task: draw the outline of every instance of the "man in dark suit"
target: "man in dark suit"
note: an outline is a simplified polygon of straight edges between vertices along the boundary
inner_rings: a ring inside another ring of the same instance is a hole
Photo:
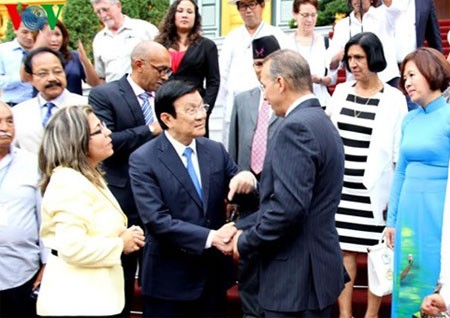
[[[267,317],[331,317],[332,308],[344,286],[344,271],[338,237],[335,225],[335,214],[340,199],[344,168],[344,158],[342,141],[337,131],[322,109],[319,102],[312,93],[311,75],[307,61],[296,52],[288,50],[279,50],[265,59],[260,80],[264,87],[264,98],[269,101],[276,115],[284,118],[269,143],[260,182],[260,208],[256,215],[256,224],[248,230],[236,233],[234,241],[234,250],[236,257],[240,254],[244,256],[257,252],[259,256],[260,271],[258,300]]]
[[[420,47],[424,46],[426,40],[428,46],[443,52],[442,41],[435,6],[434,0],[403,0],[393,2],[393,7],[398,7],[402,12],[395,21],[395,38],[397,62],[401,64],[406,55]],[[409,111],[418,107],[418,105],[412,102],[407,94],[406,96]]]
[[[235,96],[231,115],[228,150],[230,155],[242,170],[251,170],[259,180],[267,146],[267,141],[271,139],[276,129],[281,122],[280,118],[273,113],[268,102],[264,99],[261,84],[259,86],[241,93]],[[252,255],[248,257],[244,257],[239,260],[238,269],[239,294],[244,317],[261,317],[263,312],[257,301],[258,283],[258,268],[257,255]],[[252,40],[253,62],[253,68],[259,81],[264,58],[281,48],[278,41],[272,34],[271,35]],[[237,229],[246,229],[253,222],[246,218],[258,209],[258,203],[253,206],[245,207],[241,206],[237,207],[239,211],[239,219],[236,223]]]
[[[227,194],[231,199],[235,193],[246,193],[254,190],[256,180],[249,171],[237,174],[238,168],[221,144],[204,137],[207,110],[197,89],[190,84],[175,80],[167,82],[157,91],[155,99],[155,112],[164,133],[141,147],[130,156],[130,171],[131,183],[137,207],[146,231],[147,239],[143,254],[142,283],[142,291],[144,303],[144,317],[215,317],[224,315],[226,296],[226,290],[230,285],[229,272],[232,259],[222,254],[230,254],[232,250],[231,240],[236,231],[232,224],[225,224],[225,212],[224,201]]]
[[[415,0],[415,7],[416,17],[415,21],[416,29],[416,39],[417,47],[422,47],[425,43],[425,39],[428,43],[428,46],[436,49],[443,53],[441,34],[440,33],[439,25],[436,13],[435,5],[433,0]]]
[[[128,171],[128,160],[131,153],[140,146],[159,134],[161,130],[153,111],[153,100],[151,96],[171,74],[171,65],[170,56],[166,48],[154,41],[143,41],[134,48],[131,54],[131,74],[124,75],[121,79],[93,88],[89,95],[89,104],[92,105],[96,114],[112,132],[114,155],[104,161],[103,165],[106,175],[108,186],[118,201],[128,218],[129,225],[141,225],[131,189]],[[138,253],[122,256],[122,261],[125,277],[125,283],[126,303],[123,314],[128,317],[133,294],[137,265]]]

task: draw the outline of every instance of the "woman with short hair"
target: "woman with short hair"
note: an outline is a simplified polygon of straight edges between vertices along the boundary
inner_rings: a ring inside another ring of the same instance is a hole
[[[394,247],[394,280],[392,300],[392,317],[410,317],[419,311],[422,299],[433,291],[439,276],[442,227],[444,211],[444,204],[447,184],[450,153],[450,107],[442,95],[450,80],[450,66],[443,54],[433,48],[420,48],[406,56],[401,65],[402,76],[399,84],[404,93],[409,95],[412,101],[420,106],[408,113],[403,122],[398,164],[396,168],[389,205],[386,236],[388,244]]]
[[[394,165],[397,160],[401,122],[407,111],[406,99],[399,90],[383,83],[377,74],[386,68],[386,62],[381,41],[373,32],[362,32],[352,37],[345,46],[343,59],[347,70],[353,74],[355,81],[350,81],[338,85],[326,109],[342,138],[345,152],[345,173],[341,199],[336,214],[336,223],[345,266],[351,280],[345,287],[338,300],[341,318],[352,318],[352,293],[357,271],[357,254],[367,253],[367,247],[377,244],[380,239],[385,226],[384,213],[387,207],[394,170]],[[369,291],[365,318],[377,317],[381,299]]]

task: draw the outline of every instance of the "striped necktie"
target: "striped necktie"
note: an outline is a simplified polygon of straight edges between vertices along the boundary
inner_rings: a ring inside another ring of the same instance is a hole
[[[201,200],[202,198],[202,192],[200,184],[192,162],[191,156],[193,152],[193,150],[191,147],[187,147],[183,153],[183,156],[185,156],[187,160],[187,165],[186,167],[193,183],[200,198]]]
[[[146,126],[147,125],[151,124],[154,120],[154,117],[152,109],[150,104],[149,99],[153,95],[150,93],[145,92],[138,95],[140,99],[141,98],[143,102],[141,108],[142,106],[142,111],[144,116],[145,122]]]
[[[43,105],[47,108],[47,110],[43,118],[42,123],[42,124],[44,128],[47,124],[52,115],[52,111],[53,107],[57,107],[56,106],[54,103],[48,102]]]
[[[269,114],[269,105],[268,101],[264,100],[262,105],[258,113],[257,126],[253,138],[252,142],[251,155],[251,169],[254,173],[258,175],[262,170],[267,147],[268,132]]]

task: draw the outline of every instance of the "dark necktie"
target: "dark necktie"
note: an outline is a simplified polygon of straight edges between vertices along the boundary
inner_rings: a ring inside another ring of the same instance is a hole
[[[47,110],[43,118],[42,123],[42,124],[44,128],[47,124],[52,115],[52,108],[57,106],[54,103],[48,102],[43,105],[45,106]]]
[[[187,160],[187,167],[186,167],[193,183],[200,198],[201,200],[202,198],[202,192],[200,184],[196,173],[192,162],[191,156],[193,151],[191,147],[187,147],[183,153],[183,156],[185,156]]]
[[[141,108],[142,106],[142,111],[144,116],[145,122],[146,126],[147,125],[151,124],[154,120],[153,112],[151,106],[150,107],[149,97],[153,97],[151,93],[144,92],[139,95],[139,98],[141,98],[143,102]]]

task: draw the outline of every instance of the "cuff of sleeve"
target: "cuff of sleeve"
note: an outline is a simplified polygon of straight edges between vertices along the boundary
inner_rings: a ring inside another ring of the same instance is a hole
[[[212,247],[212,243],[213,237],[214,236],[216,231],[215,230],[211,230],[208,235],[207,240],[205,245],[205,249],[208,249]]]
[[[444,300],[448,311],[450,311],[450,286],[444,284],[441,289],[440,292],[440,294]]]

